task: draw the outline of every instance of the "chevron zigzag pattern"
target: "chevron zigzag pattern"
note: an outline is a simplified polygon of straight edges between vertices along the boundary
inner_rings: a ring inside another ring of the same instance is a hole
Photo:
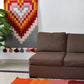
[[[5,10],[9,11],[10,13],[11,14],[6,14],[6,18],[13,23],[10,25],[12,26],[11,29],[12,31],[13,29],[14,35],[18,40],[20,43],[21,44],[25,41],[36,27],[37,25],[37,10],[38,0],[4,0],[4,6]]]

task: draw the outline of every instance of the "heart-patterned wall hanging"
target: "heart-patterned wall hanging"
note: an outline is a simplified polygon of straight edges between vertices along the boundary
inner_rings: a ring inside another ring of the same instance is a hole
[[[6,17],[8,20],[12,22],[11,27],[12,25],[11,29],[12,29],[14,33],[13,32],[12,38],[8,38],[6,42],[6,44],[10,46],[11,47],[28,47],[32,48],[30,47],[35,48],[37,45],[36,46],[37,42],[37,35],[38,31],[37,16],[38,0],[4,0],[4,9],[10,12],[10,14],[7,14]]]

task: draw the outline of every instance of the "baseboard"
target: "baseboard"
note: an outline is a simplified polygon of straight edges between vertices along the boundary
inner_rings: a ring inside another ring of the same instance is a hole
[[[28,60],[23,60],[11,59],[0,59],[0,64],[10,64],[14,63],[18,64],[16,63],[20,64],[18,63],[22,64],[25,63],[23,64],[28,64]]]

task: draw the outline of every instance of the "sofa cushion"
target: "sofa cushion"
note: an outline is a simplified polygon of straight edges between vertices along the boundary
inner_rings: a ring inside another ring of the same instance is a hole
[[[67,53],[67,54],[64,59],[64,66],[69,66],[80,67],[84,66],[84,53]]]
[[[84,52],[84,34],[68,34],[67,49],[67,51],[70,52]]]
[[[52,65],[55,66],[53,65],[62,66],[63,65],[63,61],[65,54],[65,52],[39,52],[33,56],[29,59],[29,63],[32,65],[43,65],[47,66],[45,65],[52,66]]]
[[[66,50],[66,33],[44,33],[40,32],[38,36],[38,42],[37,46],[38,44],[37,49],[39,51],[55,51],[60,52],[58,51],[62,52]]]

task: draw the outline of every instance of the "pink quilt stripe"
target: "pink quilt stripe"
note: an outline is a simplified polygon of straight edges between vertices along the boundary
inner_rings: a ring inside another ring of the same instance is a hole
[[[69,81],[67,80],[50,80],[48,84],[68,84]]]

